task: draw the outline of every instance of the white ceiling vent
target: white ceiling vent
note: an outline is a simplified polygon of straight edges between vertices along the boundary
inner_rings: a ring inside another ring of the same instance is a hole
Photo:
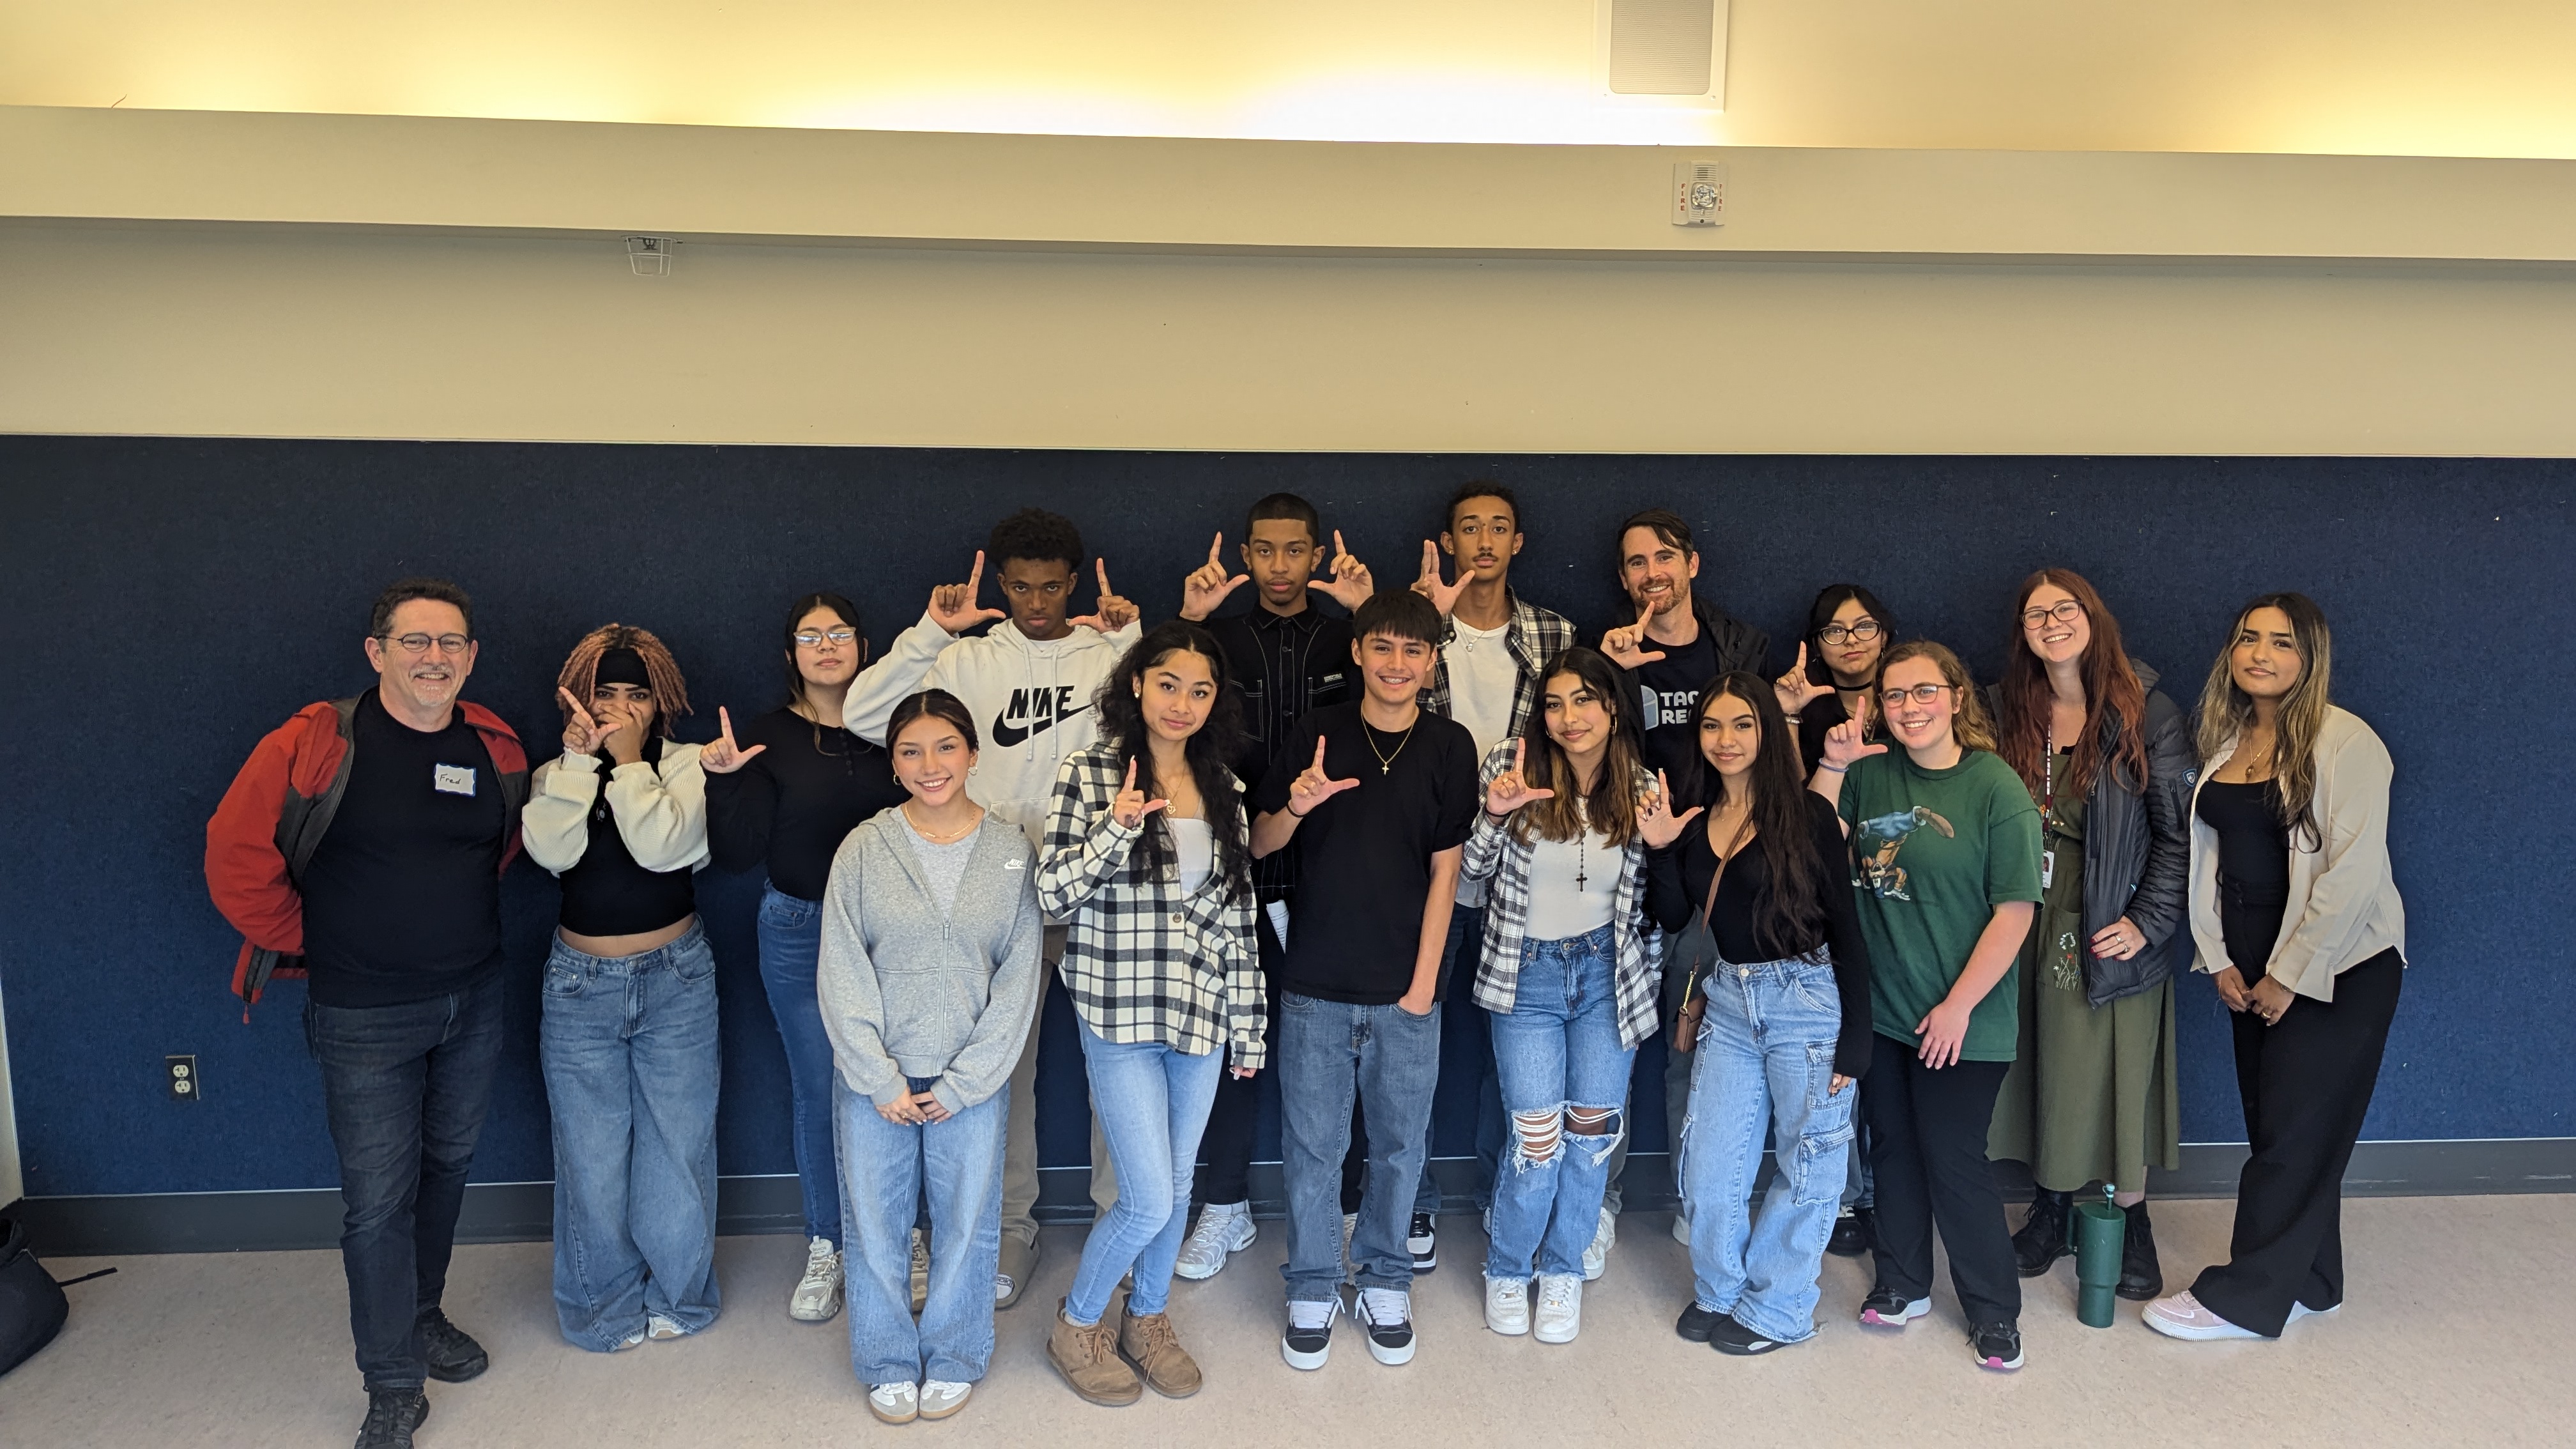
[[[1723,109],[1728,0],[1596,0],[1596,90],[1601,99],[1616,104]]]

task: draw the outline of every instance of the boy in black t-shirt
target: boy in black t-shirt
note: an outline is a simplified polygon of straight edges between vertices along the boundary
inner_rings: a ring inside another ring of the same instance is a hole
[[[1326,1361],[1344,1268],[1338,1195],[1354,1085],[1366,1120],[1370,1167],[1349,1254],[1358,1267],[1357,1316],[1380,1363],[1401,1364],[1413,1355],[1407,1223],[1427,1148],[1429,1110],[1439,1066],[1438,972],[1460,873],[1463,843],[1480,804],[1474,741],[1466,728],[1417,706],[1443,631],[1437,609],[1415,592],[1371,596],[1351,620],[1362,699],[1308,713],[1255,797],[1254,855],[1295,850],[1299,899],[1280,964],[1281,1022],[1273,1053],[1281,1089],[1288,1228],[1286,1362],[1317,1369]]]

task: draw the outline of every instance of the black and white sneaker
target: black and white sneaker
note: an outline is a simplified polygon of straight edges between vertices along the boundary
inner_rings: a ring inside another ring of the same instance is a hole
[[[1437,1267],[1435,1218],[1430,1213],[1416,1212],[1411,1215],[1406,1241],[1406,1248],[1411,1256],[1413,1270],[1417,1275],[1429,1273]]]
[[[1709,1342],[1714,1325],[1725,1316],[1702,1308],[1694,1301],[1685,1307],[1675,1324],[1676,1334],[1686,1341],[1697,1343]]]
[[[1864,1300],[1859,1317],[1860,1324],[1874,1327],[1901,1328],[1913,1319],[1928,1315],[1931,1307],[1929,1297],[1909,1300],[1896,1290],[1882,1287],[1874,1289]]]
[[[1979,1366],[1989,1370],[2002,1372],[2020,1369],[2024,1362],[2022,1342],[2016,1325],[2007,1321],[1978,1325],[1972,1330],[1969,1341]]]
[[[1282,1339],[1283,1358],[1290,1367],[1302,1370],[1316,1370],[1324,1366],[1329,1357],[1332,1322],[1342,1309],[1337,1296],[1323,1301],[1291,1301],[1288,1305],[1288,1323]]]
[[[1367,1332],[1371,1355],[1380,1363],[1392,1366],[1408,1363],[1415,1354],[1415,1335],[1410,1316],[1409,1291],[1402,1289],[1368,1287],[1360,1290],[1353,1316]]]
[[[1719,1315],[1711,1326],[1708,1341],[1719,1352],[1733,1356],[1756,1356],[1787,1345],[1762,1335],[1740,1323],[1730,1315]]]

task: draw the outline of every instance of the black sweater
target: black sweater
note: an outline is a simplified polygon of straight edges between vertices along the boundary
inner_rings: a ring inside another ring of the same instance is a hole
[[[1822,896],[1822,944],[1829,948],[1842,1013],[1834,1070],[1857,1080],[1869,1062],[1871,1030],[1870,961],[1857,919],[1846,844],[1835,808],[1811,792],[1801,791],[1812,829],[1801,845],[1815,852],[1815,878]],[[1673,846],[1649,854],[1647,912],[1665,932],[1678,932],[1696,915],[1718,865],[1702,816],[1693,820]],[[1757,930],[1761,896],[1770,876],[1763,842],[1757,837],[1732,858],[1716,897],[1709,923],[1724,959],[1742,964],[1769,961],[1788,954],[1764,942]]]
[[[705,775],[711,862],[727,872],[741,872],[765,863],[769,882],[784,894],[814,901],[823,899],[835,853],[848,833],[865,819],[904,800],[906,794],[893,778],[888,752],[836,726],[818,726],[784,707],[756,717],[737,730],[737,743],[747,749],[756,744],[767,747],[733,773]]]

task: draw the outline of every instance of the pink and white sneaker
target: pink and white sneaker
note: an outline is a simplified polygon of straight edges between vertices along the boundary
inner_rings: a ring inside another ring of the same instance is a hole
[[[2260,1339],[2262,1335],[2228,1321],[2198,1301],[2189,1289],[2148,1303],[2141,1311],[2142,1321],[2151,1329],[2172,1338],[2194,1341],[2238,1339]]]
[[[1930,1298],[1908,1300],[1893,1289],[1877,1288],[1865,1298],[1859,1318],[1860,1323],[1867,1326],[1900,1329],[1914,1319],[1926,1316],[1931,1310]]]

